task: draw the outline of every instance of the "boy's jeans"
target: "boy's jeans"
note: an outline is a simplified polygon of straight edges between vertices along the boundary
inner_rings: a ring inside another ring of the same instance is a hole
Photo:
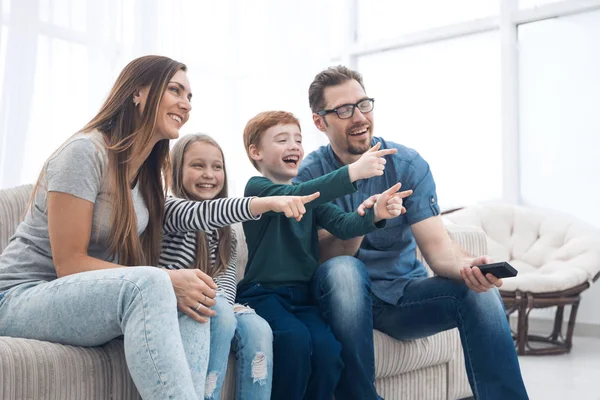
[[[305,399],[318,400],[325,399],[330,400],[337,385],[343,366],[340,354],[340,345],[321,317],[307,286],[280,287],[268,289],[259,284],[239,289],[238,303],[247,304],[270,324],[273,334],[273,353],[274,361],[272,399],[300,400]]]
[[[369,277],[363,262],[353,257],[344,256],[331,259],[318,268],[313,279],[313,290],[320,303],[322,314],[342,346],[342,357],[345,367],[336,392],[336,398],[351,399],[378,399],[374,386],[374,367],[373,328],[400,340],[416,339],[457,327],[462,341],[468,378],[475,397],[479,399],[508,399],[515,400],[528,398],[521,375],[514,345],[500,296],[496,288],[485,293],[474,293],[461,282],[439,277],[414,280],[405,287],[403,296],[397,304],[389,304],[371,295]]]
[[[175,296],[170,278],[166,272],[156,267],[128,267],[85,272],[71,275],[48,282],[39,282],[22,284],[3,293],[0,299],[0,335],[41,340],[76,346],[98,346],[124,334],[125,355],[129,371],[143,399],[202,399],[208,362],[209,324],[200,324],[183,314],[178,315]]]
[[[236,360],[236,399],[268,400],[271,395],[272,377],[273,369],[272,332],[267,322],[251,309],[238,304],[231,306],[223,295],[217,295],[216,305],[212,307],[218,314],[211,318],[210,337],[210,354],[205,393],[205,399],[220,399],[224,379],[226,372],[230,348],[235,352]]]

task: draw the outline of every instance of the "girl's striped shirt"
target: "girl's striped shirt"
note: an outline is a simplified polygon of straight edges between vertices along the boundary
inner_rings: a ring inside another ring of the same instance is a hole
[[[229,198],[201,201],[191,201],[168,196],[165,205],[165,213],[163,223],[163,234],[161,254],[159,260],[159,266],[169,269],[181,269],[190,268],[196,264],[196,253],[197,237],[196,232],[200,231],[205,232],[208,241],[210,265],[216,262],[219,240],[218,228],[240,222],[260,219],[260,216],[253,216],[250,210],[250,203],[253,197],[239,198]],[[235,300],[237,283],[236,272],[237,255],[236,248],[237,240],[232,229],[232,245],[230,261],[225,270],[213,278],[218,287],[217,291],[225,295],[229,303],[233,305]]]

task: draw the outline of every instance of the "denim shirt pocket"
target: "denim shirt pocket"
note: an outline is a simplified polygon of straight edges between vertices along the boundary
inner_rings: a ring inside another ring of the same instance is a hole
[[[388,220],[385,228],[377,230],[367,235],[367,239],[372,248],[380,250],[386,250],[395,247],[402,239],[403,231],[407,226],[405,215],[401,215],[401,216]]]

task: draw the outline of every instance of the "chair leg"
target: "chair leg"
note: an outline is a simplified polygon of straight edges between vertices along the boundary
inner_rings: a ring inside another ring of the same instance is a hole
[[[580,301],[580,298],[574,303],[572,305],[568,323],[566,337],[564,343],[568,353],[572,347],[572,339],[575,325],[576,317]]]
[[[526,352],[526,348],[528,337],[528,321],[527,302],[527,298],[522,298],[519,305],[518,316],[517,339],[517,355],[524,355]]]
[[[561,305],[556,307],[558,308],[557,309],[555,314],[554,325],[552,332],[549,337],[552,341],[557,341],[562,335],[562,325],[564,317],[564,307],[565,306]]]

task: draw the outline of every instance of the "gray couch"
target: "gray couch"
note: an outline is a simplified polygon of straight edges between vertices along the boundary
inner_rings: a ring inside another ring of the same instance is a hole
[[[36,399],[75,399],[138,399],[139,395],[128,373],[123,352],[123,341],[117,339],[99,347],[87,348],[69,346],[40,341],[7,337],[0,337],[0,399]],[[453,329],[422,339],[404,342],[395,340],[380,332],[374,330],[376,371],[376,385],[379,393],[388,400],[404,399],[443,400],[455,400],[471,395],[465,372],[461,346],[457,330]],[[0,191],[0,252],[4,248],[23,214],[32,188],[31,184]],[[480,231],[449,225],[448,232],[475,256],[486,252],[485,235]],[[231,367],[229,368],[222,395],[222,399],[233,399],[234,381]],[[240,238],[239,265],[244,265],[247,254],[243,233],[238,224],[235,228]],[[230,367],[234,361],[230,355]]]

